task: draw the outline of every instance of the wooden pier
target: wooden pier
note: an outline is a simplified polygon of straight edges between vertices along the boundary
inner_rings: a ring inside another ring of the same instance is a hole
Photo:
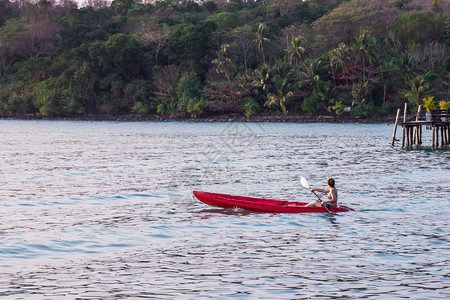
[[[400,124],[403,128],[402,141],[402,147],[410,147],[415,145],[417,146],[422,145],[422,126],[424,126],[432,131],[432,142],[431,146],[433,149],[450,147],[450,109],[442,110],[438,109],[432,111],[426,115],[426,119],[421,119],[420,112],[421,108],[420,105],[416,117],[412,120],[407,120],[406,113],[407,105],[405,105],[403,120]],[[395,137],[397,126],[399,122],[400,109],[398,109],[397,114],[392,141],[391,143],[392,147],[396,141]]]

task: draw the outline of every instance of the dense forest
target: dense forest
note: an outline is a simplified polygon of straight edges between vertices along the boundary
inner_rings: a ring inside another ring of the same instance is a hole
[[[0,0],[0,114],[4,116],[73,116],[137,114],[188,117],[240,114],[249,117],[253,115],[344,114],[367,116],[391,113],[407,101],[412,110],[425,103],[427,108],[449,107],[450,83],[450,2],[446,0],[241,0],[176,1],[89,0],[80,6],[70,0],[53,1]]]

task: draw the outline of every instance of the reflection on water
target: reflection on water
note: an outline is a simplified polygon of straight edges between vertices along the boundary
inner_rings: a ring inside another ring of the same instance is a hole
[[[450,297],[449,248],[450,172],[448,151],[407,151],[389,147],[392,128],[384,125],[335,124],[166,123],[67,122],[37,121],[0,121],[1,198],[0,245],[0,296],[15,298],[172,298],[263,298],[276,299],[309,298],[375,298],[380,297],[437,299]],[[334,215],[322,214],[262,214],[208,207],[191,197],[192,189],[298,201],[312,201],[311,194],[300,185],[300,176],[305,176],[313,187],[325,186],[327,177],[335,177],[341,203],[356,208],[355,212]]]

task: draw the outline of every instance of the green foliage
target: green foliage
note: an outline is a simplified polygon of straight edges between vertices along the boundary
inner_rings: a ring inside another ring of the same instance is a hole
[[[195,118],[203,113],[206,107],[206,103],[204,98],[202,96],[198,101],[194,99],[193,98],[189,100],[187,107],[187,111],[193,119],[194,118]]]
[[[218,10],[218,6],[217,5],[214,1],[210,0],[207,1],[202,3],[202,6],[204,10],[210,13],[212,13]]]
[[[68,10],[65,15],[60,18],[60,22],[64,27],[59,31],[62,38],[60,46],[64,49],[72,49],[80,46],[84,42],[90,42],[98,40],[105,41],[108,37],[108,32],[105,30],[108,19],[107,15],[99,11],[96,11],[90,7]]]
[[[361,81],[356,83],[351,91],[351,93],[353,100],[354,103],[361,103],[365,102],[368,94],[367,85],[369,84],[366,82],[361,82]]]
[[[135,1],[133,0],[113,0],[110,7],[119,15],[126,15],[129,9],[130,9],[135,5]]]
[[[430,71],[423,75],[423,76],[426,81],[431,83],[432,82],[437,79],[440,78],[439,75],[436,74]]]
[[[191,59],[198,61],[206,55],[207,47],[209,36],[217,27],[216,23],[209,21],[203,21],[196,25],[186,24],[180,24],[171,28],[171,32],[165,52],[170,63],[179,63],[185,60]]]
[[[346,105],[341,101],[337,101],[335,105],[331,108],[335,111],[336,115],[341,115],[345,113],[345,111]]]
[[[181,77],[177,85],[176,90],[177,99],[176,100],[176,110],[171,112],[182,116],[189,114],[194,115],[201,113],[200,109],[201,109],[203,104],[197,103],[202,101],[201,97],[202,95],[203,85],[197,74],[194,72],[185,72]]]
[[[139,101],[133,106],[132,110],[134,111],[138,114],[147,114],[149,111],[149,106],[144,103],[140,101]]]
[[[305,98],[301,106],[303,111],[308,112],[312,114],[316,113],[322,106],[321,100],[319,96],[318,98],[317,92],[313,92],[313,94]]]
[[[450,109],[450,101],[440,101],[439,104],[439,108],[442,109]]]
[[[298,66],[302,62],[306,59],[309,55],[305,48],[301,45],[304,40],[303,36],[298,36],[293,39],[289,47],[285,50],[286,54],[286,58],[290,63]]]
[[[160,114],[164,114],[166,112],[165,105],[163,104],[159,104],[157,107],[157,113]]]
[[[76,114],[84,113],[85,109],[75,100],[73,92],[70,90],[65,88],[56,78],[50,77],[50,78],[35,85],[33,93],[34,97],[34,105],[39,110],[39,114],[45,116],[71,115]]]
[[[420,100],[429,95],[431,91],[429,83],[425,80],[425,78],[421,76],[417,76],[417,77],[410,81],[409,84],[409,89],[408,89],[403,92],[403,96],[414,106],[418,106],[420,104]]]
[[[436,103],[434,99],[434,97],[428,97],[423,99],[423,105],[427,112],[432,112],[430,111],[436,108]]]
[[[6,21],[14,17],[14,14],[12,5],[10,1],[8,0],[0,0],[0,26],[3,26]]]
[[[338,114],[353,103],[353,113],[364,115],[375,113],[386,107],[395,107],[406,98],[416,107],[425,97],[432,95],[442,99],[448,95],[447,73],[450,69],[450,58],[444,54],[450,38],[448,10],[442,1],[379,0],[323,1],[191,1],[158,1],[145,4],[132,0],[114,0],[109,7],[99,8],[50,5],[48,1],[26,4],[26,8],[15,2],[0,0],[0,114],[35,114],[50,116],[89,114],[145,114],[154,113],[196,117],[202,114],[244,113],[247,117],[276,109],[285,114],[301,108],[310,114],[334,110]]]
[[[244,24],[244,22],[242,18],[238,14],[229,12],[217,12],[207,18],[206,21],[208,21],[212,22],[217,25],[217,29],[221,31],[231,30],[232,29],[236,27],[238,27]]]
[[[139,45],[134,37],[123,34],[115,34],[110,37],[103,45],[104,53],[99,53],[99,58],[102,63],[104,67],[109,67],[113,66],[121,71],[119,71],[124,77],[128,77],[130,73],[131,74],[135,74],[136,70],[140,70],[137,63],[137,57],[139,49]]]
[[[375,110],[375,107],[373,103],[371,102],[367,102],[369,103],[360,103],[351,109],[351,114],[358,116],[364,116],[366,117],[372,115]]]
[[[29,86],[28,87],[24,81],[17,80],[4,84],[0,85],[0,113],[5,114],[27,114],[36,113],[36,109],[34,105]]]
[[[445,24],[444,38],[445,38],[447,46],[448,45],[450,45],[450,17],[446,19]]]
[[[425,13],[421,12],[416,12],[412,13],[405,13],[398,17],[394,24],[392,28],[394,32],[399,38],[405,46],[424,43],[430,41],[430,38],[436,35],[436,21],[432,17]]]
[[[244,115],[248,118],[254,115],[258,112],[259,108],[259,106],[257,102],[254,99],[250,98],[249,98],[245,101],[244,106]]]

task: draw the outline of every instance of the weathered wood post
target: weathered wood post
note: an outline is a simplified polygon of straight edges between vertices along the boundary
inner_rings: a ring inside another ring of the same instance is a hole
[[[419,141],[418,132],[419,126],[417,125],[415,126],[414,127],[414,144],[419,145]],[[416,121],[419,121],[420,113],[421,113],[421,109],[422,105],[419,105],[418,110],[416,116]]]
[[[408,147],[409,145],[409,128],[406,124],[405,126],[405,146]]]
[[[433,149],[435,146],[435,127],[434,125],[430,125],[432,126],[432,143],[431,145]]]
[[[409,146],[412,146],[414,141],[413,142],[414,135],[413,137],[413,132],[414,126],[409,126],[409,136],[410,134],[409,141]]]
[[[445,145],[448,145],[448,140],[447,136],[448,137],[447,133],[448,129],[448,126],[444,126],[443,128],[444,130],[443,134],[444,142]]]
[[[447,145],[450,145],[450,125],[447,125]]]
[[[419,131],[419,145],[423,144],[422,143],[422,126],[420,126],[419,129],[420,133]]]
[[[436,136],[435,143],[435,147],[438,148],[439,146],[439,126],[436,125],[435,128],[436,128],[435,132]]]
[[[396,116],[394,128],[393,133],[391,144],[391,146],[394,146],[396,133],[397,128],[398,124],[399,117],[401,109],[400,108],[397,110],[397,114]]]
[[[406,146],[405,145],[406,130],[405,121],[406,123],[407,107],[407,103],[405,102],[404,110],[403,123],[402,128],[403,126],[402,135],[402,147]]]

